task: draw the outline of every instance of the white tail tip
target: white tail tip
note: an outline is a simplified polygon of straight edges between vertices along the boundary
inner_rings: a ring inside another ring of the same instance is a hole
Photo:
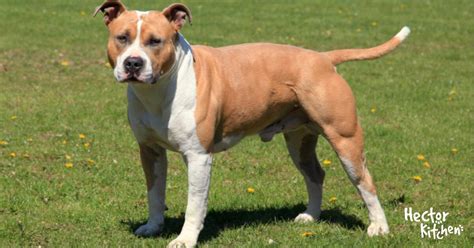
[[[404,26],[399,33],[397,33],[395,37],[399,39],[401,41],[405,40],[408,36],[410,33],[410,28],[406,26]]]

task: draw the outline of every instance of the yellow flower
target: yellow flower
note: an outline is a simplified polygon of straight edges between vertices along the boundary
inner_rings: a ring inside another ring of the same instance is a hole
[[[329,201],[332,205],[333,204],[336,202],[337,198],[334,196],[330,198]]]
[[[427,161],[426,160],[423,164],[424,167],[426,168],[430,168],[431,166],[431,164]]]
[[[22,157],[26,158],[30,158],[30,155],[27,153],[26,153],[22,155],[24,156]]]
[[[377,110],[375,106],[373,106],[370,110],[371,113],[375,113]]]
[[[302,237],[310,237],[315,235],[315,233],[307,231],[302,233]]]
[[[33,140],[32,138],[29,138],[25,141],[30,142],[34,141]]]
[[[425,156],[422,154],[418,154],[417,157],[418,160],[422,161],[426,160]]]
[[[14,115],[9,118],[12,120],[16,120],[18,118],[16,117],[18,116]]]
[[[73,166],[73,163],[69,162],[67,162],[67,164],[66,162],[64,166],[69,169],[70,168],[74,167]]]
[[[416,183],[417,181],[417,183],[422,181],[422,180],[421,176],[413,176],[412,178]]]
[[[456,148],[452,148],[451,151],[452,154],[454,155],[458,153],[460,151]]]
[[[87,162],[89,166],[91,166],[95,164],[95,161],[91,159],[87,159]]]
[[[72,156],[66,154],[65,156],[66,160],[71,160],[72,158]]]
[[[7,141],[1,140],[0,139],[0,144],[1,146],[5,146],[9,144]]]
[[[248,193],[254,193],[255,191],[255,189],[251,187],[248,187],[247,190]]]
[[[68,141],[67,140],[63,140],[62,143],[64,145],[68,143]]]
[[[67,60],[63,60],[59,63],[63,66],[66,67],[70,65],[70,62]]]
[[[332,163],[331,160],[325,159],[323,161],[323,165],[326,166],[332,165],[330,164]]]
[[[79,133],[79,138],[81,139],[85,139],[86,137],[86,135],[81,133],[80,135]]]
[[[87,142],[83,144],[84,148],[88,149],[90,147],[90,143]]]
[[[8,155],[12,158],[16,158],[17,156],[16,152],[12,152]]]
[[[81,11],[80,14],[81,16],[85,16],[86,15],[85,11]]]
[[[370,24],[375,27],[376,26],[379,24],[375,21],[374,21]]]
[[[457,94],[456,88],[454,86],[449,93],[448,96],[448,101],[452,101]]]

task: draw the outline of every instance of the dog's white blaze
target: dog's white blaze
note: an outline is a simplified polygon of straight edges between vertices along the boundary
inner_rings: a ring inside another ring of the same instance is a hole
[[[124,63],[125,59],[131,56],[140,57],[144,60],[144,67],[140,73],[138,80],[149,82],[153,81],[153,72],[150,58],[147,55],[144,51],[143,47],[141,45],[141,38],[140,40],[142,29],[142,24],[143,22],[142,17],[147,15],[149,12],[139,11],[135,11],[138,19],[137,24],[137,33],[135,38],[131,45],[120,55],[118,57],[116,66],[114,70],[114,75],[118,81],[122,81],[127,77],[127,73],[125,72]]]

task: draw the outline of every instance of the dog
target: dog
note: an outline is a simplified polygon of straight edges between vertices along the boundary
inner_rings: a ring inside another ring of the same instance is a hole
[[[229,149],[246,136],[258,134],[263,141],[269,141],[278,133],[283,133],[289,153],[295,165],[304,177],[308,193],[307,209],[294,219],[299,222],[315,221],[320,217],[323,185],[325,174],[318,161],[315,150],[319,135],[327,139],[337,154],[350,180],[356,188],[368,209],[370,223],[367,231],[369,236],[388,234],[389,230],[385,215],[377,196],[373,180],[365,164],[362,129],[358,121],[353,93],[347,83],[336,71],[336,65],[348,61],[374,59],[386,54],[398,46],[410,33],[409,27],[405,27],[387,42],[373,48],[336,50],[325,52],[318,52],[287,45],[260,43],[235,45],[218,48],[189,44],[180,32],[186,22],[192,23],[191,11],[183,4],[175,3],[161,11],[131,11],[119,0],[107,0],[95,10],[94,16],[103,11],[105,23],[109,31],[107,50],[108,58],[117,81],[127,83],[128,119],[139,146],[142,165],[146,179],[148,198],[149,217],[147,223],[139,227],[134,233],[139,236],[149,236],[159,234],[164,227],[165,196],[167,165],[166,151],[171,150],[181,154],[187,166],[188,178],[188,194],[184,225],[178,236],[167,247],[195,247],[206,216],[211,170],[212,154]]]

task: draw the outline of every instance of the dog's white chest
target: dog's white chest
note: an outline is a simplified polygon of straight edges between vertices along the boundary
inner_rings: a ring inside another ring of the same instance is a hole
[[[170,150],[181,152],[192,150],[203,150],[196,132],[196,123],[194,115],[196,106],[196,79],[193,64],[193,59],[189,44],[181,36],[180,43],[177,53],[176,69],[157,82],[156,85],[129,85],[128,90],[128,114],[131,127],[139,143],[156,143]]]

